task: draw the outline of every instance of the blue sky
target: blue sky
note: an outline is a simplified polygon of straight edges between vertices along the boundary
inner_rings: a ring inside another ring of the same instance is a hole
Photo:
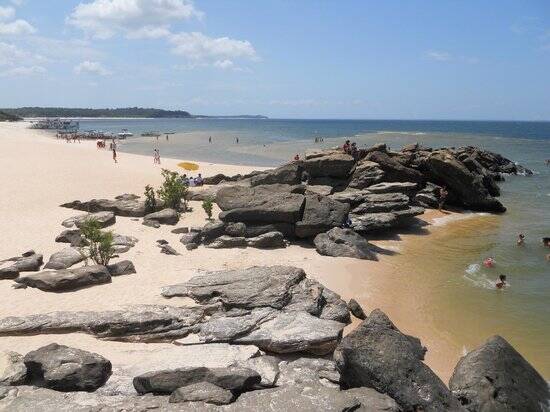
[[[168,0],[0,0],[0,107],[35,106],[106,107],[137,106],[183,109],[198,114],[265,114],[271,117],[316,118],[358,118],[550,120],[550,1],[465,0],[401,1],[256,0],[252,1]]]

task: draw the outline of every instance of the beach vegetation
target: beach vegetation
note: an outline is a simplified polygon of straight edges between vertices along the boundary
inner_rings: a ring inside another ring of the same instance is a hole
[[[211,220],[212,218],[213,204],[213,200],[210,198],[206,198],[202,203],[202,207],[206,213],[208,217],[208,220]]]
[[[82,235],[84,238],[86,246],[79,248],[80,251],[86,259],[91,259],[96,264],[106,266],[115,253],[115,250],[113,246],[113,235],[111,231],[103,231],[99,222],[93,218],[89,218],[84,222],[80,228]]]
[[[146,185],[144,194],[145,196],[145,209],[146,213],[152,213],[156,211],[157,207],[156,197],[154,189],[151,185]]]
[[[163,203],[165,207],[174,209],[178,211],[186,210],[186,205],[184,204],[182,209],[182,199],[183,201],[187,192],[187,187],[182,182],[177,172],[174,172],[167,169],[162,169],[162,174],[164,181],[161,186],[157,191],[158,197]]]

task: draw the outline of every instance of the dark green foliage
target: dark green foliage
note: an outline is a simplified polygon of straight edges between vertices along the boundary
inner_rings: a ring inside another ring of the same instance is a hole
[[[80,252],[88,259],[90,259],[97,264],[106,266],[115,253],[113,246],[113,234],[109,231],[102,231],[99,222],[95,219],[91,218],[86,220],[80,229],[83,236],[86,242],[87,246],[80,248]]]
[[[14,115],[25,117],[127,117],[150,118],[188,118],[192,117],[190,112],[178,110],[174,111],[150,108],[140,108],[136,107],[130,108],[116,108],[112,109],[108,108],[103,109],[81,108],[38,107],[24,107],[15,109],[1,109],[8,113]]]
[[[11,114],[1,111],[0,112],[0,121],[8,121],[10,122],[23,120],[21,117]]]
[[[145,207],[146,213],[151,213],[156,211],[157,206],[155,194],[153,187],[150,185],[146,185],[144,195],[145,193]]]
[[[203,201],[202,206],[207,215],[209,220],[213,219],[212,218],[212,215],[213,203],[212,199],[208,198]]]
[[[162,175],[164,179],[161,188],[157,190],[158,197],[163,201],[164,207],[180,210],[182,209],[182,203],[187,191],[187,187],[182,182],[177,172],[173,172],[167,169],[162,169]],[[184,206],[183,210],[185,210]]]

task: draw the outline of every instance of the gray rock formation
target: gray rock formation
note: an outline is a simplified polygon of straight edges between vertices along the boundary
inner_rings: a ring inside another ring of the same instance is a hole
[[[366,315],[363,309],[358,302],[354,299],[350,299],[348,303],[348,307],[351,313],[357,318],[361,320],[365,320],[367,316]]]
[[[179,219],[179,213],[175,210],[170,208],[166,208],[157,212],[151,213],[144,216],[144,221],[154,222],[159,224],[174,225],[178,223]]]
[[[167,255],[172,255],[176,256],[181,254],[180,253],[176,251],[173,247],[168,244],[158,244],[157,246],[161,249],[160,252]]]
[[[377,163],[380,168],[384,171],[384,181],[389,182],[409,182],[420,183],[424,181],[423,175],[419,171],[403,165],[396,160],[392,158],[386,153],[375,151],[368,154],[366,158],[368,160]]]
[[[296,222],[296,235],[301,238],[311,237],[335,227],[341,226],[345,221],[349,211],[349,205],[331,199],[327,197],[316,195],[308,195],[306,199],[301,221]]]
[[[244,223],[240,222],[235,222],[233,223],[228,223],[225,227],[225,234],[229,236],[238,237],[245,237],[246,235],[246,226]]]
[[[107,270],[111,276],[118,276],[134,274],[137,272],[134,265],[131,261],[127,260],[123,260],[118,262],[107,265]]]
[[[27,369],[24,363],[22,355],[12,351],[4,351],[0,353],[0,387],[4,386],[21,385],[25,383],[27,374]]]
[[[449,386],[453,393],[461,402],[467,410],[472,412],[483,411],[538,411],[543,412],[550,408],[550,393],[548,384],[544,379],[506,340],[499,336],[493,336],[486,342],[460,359],[450,380]]]
[[[280,359],[274,356],[263,355],[236,362],[233,366],[248,368],[257,372],[261,377],[261,381],[259,385],[263,387],[272,387],[276,385],[279,377],[280,372],[279,365]]]
[[[214,222],[210,222],[203,226],[200,232],[201,236],[206,242],[221,236],[225,233],[225,222],[215,221]],[[197,242],[192,242],[195,243]]]
[[[54,253],[44,267],[44,269],[51,269],[55,270],[66,269],[76,264],[85,260],[85,256],[76,249],[72,247],[68,247],[58,252]]]
[[[24,360],[29,380],[33,385],[65,392],[72,391],[93,391],[105,384],[111,374],[111,363],[101,355],[53,343],[26,354]]]
[[[114,200],[102,199],[94,199],[83,202],[78,200],[60,205],[63,207],[80,210],[92,213],[96,212],[107,211],[113,212],[115,215],[131,217],[142,217],[146,215],[145,202],[139,199],[139,196],[133,195],[119,195]]]
[[[293,237],[295,232],[295,228],[294,224],[288,223],[274,223],[272,224],[248,224],[246,227],[246,232],[245,237],[249,238],[253,237],[257,237],[264,234],[271,232],[278,232],[282,233],[285,238]]]
[[[461,406],[444,384],[423,362],[425,350],[418,339],[401,333],[383,312],[375,310],[353,331],[343,338],[334,355],[344,385],[351,387],[370,387],[393,398],[404,410],[411,411],[421,408],[425,411],[456,411],[463,410]]]
[[[117,234],[113,234],[113,247],[116,253],[125,253],[137,244],[138,239],[132,236],[121,235]]]
[[[408,182],[384,182],[369,186],[368,190],[372,193],[378,194],[389,193],[401,193],[409,195],[416,191],[418,187],[418,183]]]
[[[62,232],[55,238],[55,242],[62,243],[69,243],[72,247],[76,247],[83,246],[85,242],[82,236],[80,229],[67,229]]]
[[[301,357],[295,358],[293,357],[287,360],[284,360],[279,363],[279,377],[277,381],[278,386],[290,385],[319,384],[332,388],[333,387],[340,388],[339,384],[340,380],[340,375],[336,367],[336,363],[332,359],[309,357]]]
[[[220,387],[208,382],[201,382],[178,388],[170,396],[169,402],[173,403],[188,402],[203,402],[208,404],[225,405],[234,401],[235,397],[231,391]]]
[[[43,257],[41,254],[37,254],[32,250],[22,254],[20,257],[15,257],[0,261],[0,280],[5,279],[15,279],[22,272],[31,272],[40,270],[43,263]]]
[[[354,172],[350,180],[348,187],[358,189],[363,189],[380,182],[384,179],[384,171],[379,167],[378,163],[365,160],[360,160],[357,164]]]
[[[303,163],[303,167],[310,177],[324,177],[345,178],[349,176],[355,165],[355,161],[353,157],[344,153],[334,153],[307,159]]]
[[[281,248],[286,247],[284,236],[281,232],[276,231],[272,231],[253,237],[245,239],[247,247],[266,249],[273,248]]]
[[[409,198],[407,195],[400,193],[383,193],[379,194],[369,194],[364,196],[361,204],[352,209],[352,214],[378,213],[382,212],[383,213],[406,209],[409,205]]]
[[[200,244],[201,240],[201,234],[196,232],[192,232],[183,234],[180,240],[180,242],[185,245],[192,243],[196,244]]]
[[[245,237],[233,237],[224,235],[215,239],[210,242],[205,244],[205,247],[209,248],[218,249],[228,248],[245,247],[247,244]]]
[[[252,186],[264,185],[279,184],[297,185],[301,183],[303,170],[302,162],[293,162],[261,173],[251,177],[250,182]]]
[[[359,259],[378,260],[372,246],[365,238],[361,236],[351,229],[347,228],[341,228],[335,227],[327,232],[319,234],[315,237],[314,242],[317,251],[320,255],[339,257],[350,257]]]
[[[65,292],[72,291],[91,286],[111,282],[111,276],[105,266],[97,265],[91,265],[72,269],[68,269],[53,271],[44,271],[27,275],[21,275],[15,279],[17,283],[49,292]]]
[[[104,228],[113,225],[116,221],[116,217],[114,213],[109,211],[103,211],[99,212],[81,215],[75,216],[65,220],[61,224],[65,227],[70,228],[75,227],[79,228],[88,220],[93,219],[98,223],[101,228]]]

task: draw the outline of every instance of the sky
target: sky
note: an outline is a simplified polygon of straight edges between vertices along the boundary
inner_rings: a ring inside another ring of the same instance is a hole
[[[386,0],[382,1],[276,0],[0,0],[0,107],[40,106],[87,107],[149,107],[186,110],[194,114],[219,115],[261,114],[277,118],[439,119],[550,120],[550,0]]]

